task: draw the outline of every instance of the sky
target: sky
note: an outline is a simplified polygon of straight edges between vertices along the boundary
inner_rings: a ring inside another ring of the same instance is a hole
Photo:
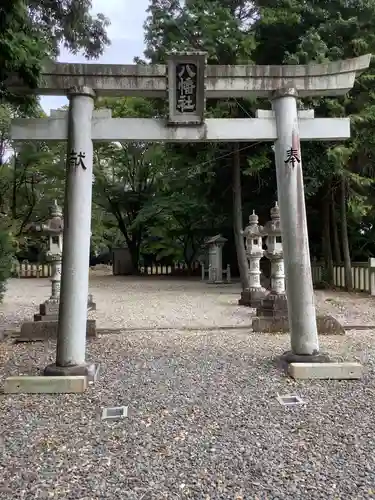
[[[111,21],[111,25],[107,29],[108,34],[111,44],[100,58],[91,62],[111,64],[132,64],[134,56],[143,56],[144,44],[143,39],[144,37],[143,24],[146,18],[146,10],[150,0],[92,0],[93,8],[92,10],[93,14],[101,12]],[[60,97],[45,96],[41,98],[41,104],[45,112],[49,114],[50,109],[57,109],[69,102],[66,97]],[[58,60],[61,62],[80,63],[89,62],[81,55],[73,55],[63,49]]]

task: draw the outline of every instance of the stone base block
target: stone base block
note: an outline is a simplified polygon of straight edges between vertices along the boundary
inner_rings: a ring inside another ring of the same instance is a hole
[[[58,314],[40,315],[42,314],[34,314],[34,321],[58,321]]]
[[[296,379],[327,379],[342,380],[361,379],[363,372],[363,366],[359,363],[291,363],[288,368],[288,372],[290,376]]]
[[[88,380],[88,382],[96,380],[96,368],[94,364],[85,363],[81,365],[60,366],[55,363],[47,366],[44,371],[44,375],[47,377],[60,378],[83,376]]]
[[[265,316],[261,317],[257,316],[252,319],[252,331],[259,333],[284,333],[289,331],[289,325],[287,317],[271,317]]]
[[[96,311],[97,307],[95,302],[92,302],[88,303],[88,311]]]
[[[273,318],[280,317],[288,317],[287,299],[285,294],[276,294],[271,292],[268,296],[261,301],[261,305],[257,309],[257,317],[269,317]]]
[[[241,293],[241,297],[238,302],[238,304],[244,306],[254,308],[261,308],[262,302],[266,297],[268,293],[266,289],[260,289],[246,290]]]
[[[96,311],[96,304],[93,300],[93,298],[92,294],[89,294],[88,297],[88,310],[95,311]]]
[[[59,310],[59,302],[51,302],[47,301],[39,305],[39,314],[34,315],[34,318],[39,317],[37,318],[41,318],[45,316],[57,316],[58,318]],[[90,310],[95,311],[96,309],[96,304],[93,300],[93,297],[90,293],[88,296],[87,309]],[[40,321],[43,319],[33,319],[36,321]]]
[[[275,333],[284,333],[289,332],[289,322],[287,316],[280,316],[272,317],[265,316],[261,317],[254,317],[252,323],[252,328],[254,332]],[[334,318],[328,315],[316,316],[317,322],[318,335],[345,335],[345,330],[341,324]]]
[[[87,389],[88,381],[86,376],[47,377],[43,376],[18,376],[5,379],[4,386],[4,393],[15,394],[38,394],[77,393],[82,393]]]
[[[39,315],[42,316],[54,315],[58,315],[59,311],[59,303],[57,302],[49,302],[47,301],[39,305]]]
[[[22,325],[20,335],[17,339],[17,341],[43,341],[57,338],[58,321],[37,321],[35,322],[27,322]],[[87,337],[97,337],[96,326],[96,320],[87,320],[87,328],[86,333]]]

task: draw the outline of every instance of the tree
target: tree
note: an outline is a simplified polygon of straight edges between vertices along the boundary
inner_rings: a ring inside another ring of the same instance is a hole
[[[93,203],[111,214],[123,236],[131,254],[134,270],[138,271],[141,244],[145,231],[146,220],[141,225],[137,218],[142,209],[152,198],[155,194],[158,183],[161,179],[166,168],[166,163],[164,159],[164,146],[160,144],[150,144],[138,142],[132,143],[118,143],[100,144],[95,149],[95,157],[94,171],[95,177]],[[155,116],[155,110],[151,102],[141,98],[134,98],[112,99],[100,99],[98,106],[110,108],[114,117],[145,117]]]
[[[8,80],[12,75],[16,75],[31,89],[36,89],[43,63],[47,59],[54,59],[58,56],[61,44],[75,54],[82,50],[87,58],[93,58],[98,57],[109,43],[106,33],[106,28],[110,22],[100,13],[95,18],[89,14],[92,4],[91,0],[3,0],[0,7],[0,98],[2,102],[6,101],[16,105],[30,103],[30,99],[24,96],[12,94],[8,86]]]
[[[145,25],[146,58],[154,63],[163,63],[167,52],[173,50],[196,49],[208,51],[208,63],[229,64],[243,63],[272,64],[304,64],[312,62],[322,62],[353,57],[374,51],[375,2],[368,0],[347,0],[294,2],[287,0],[260,0],[252,3],[241,0],[210,1],[192,0],[185,2],[185,8],[180,1],[151,0],[148,18]],[[346,272],[349,277],[350,258],[354,240],[359,244],[358,227],[363,217],[369,218],[361,231],[371,231],[371,200],[374,200],[371,175],[375,149],[373,139],[374,108],[372,90],[374,77],[372,69],[360,78],[353,91],[345,97],[333,99],[321,98],[305,99],[299,103],[304,108],[314,107],[319,116],[352,116],[353,139],[345,144],[315,143],[303,144],[303,162],[311,247],[314,255],[323,253],[327,266],[327,280],[332,281],[333,257],[337,263],[341,258],[341,248],[346,257]],[[275,175],[269,168],[264,168],[255,175],[242,176],[242,193],[245,211],[250,204],[262,214],[264,204],[253,196],[256,192],[262,199],[266,190],[273,197],[276,192]],[[234,116],[240,109],[244,116],[252,116],[254,105],[250,102],[233,100],[231,111],[225,115],[228,103],[208,101],[208,116]],[[222,160],[216,162],[216,176],[212,177],[212,191],[220,193],[219,183],[229,181]],[[266,166],[271,155],[264,155],[264,148],[254,148],[248,160],[255,166],[266,158]],[[220,145],[220,153],[229,154],[235,159],[231,146]],[[351,151],[343,164],[339,152],[344,147]],[[340,200],[343,175],[345,179],[345,205]],[[241,172],[250,170],[245,158],[240,159]],[[212,157],[216,148],[206,144],[207,157]],[[370,248],[362,243],[360,248]],[[323,216],[324,224],[318,225]],[[241,188],[234,191],[241,194]],[[227,198],[225,206],[228,212]],[[183,150],[179,145],[176,150]],[[346,206],[346,213],[341,212]]]
[[[153,62],[164,62],[167,53],[172,50],[203,50],[207,52],[208,64],[233,64],[251,61],[251,54],[254,48],[254,39],[250,31],[248,22],[251,18],[253,11],[252,5],[246,1],[210,1],[196,0],[187,2],[182,10],[180,1],[175,1],[167,5],[164,0],[152,0],[148,9],[149,15],[145,23],[146,39],[145,57]],[[243,227],[243,220],[241,194],[241,168],[238,155],[232,154],[240,149],[238,144],[227,149],[233,158],[233,196],[234,238],[237,251],[237,257],[243,289],[248,288],[248,267],[243,238],[240,231]],[[238,116],[238,106],[246,111],[247,104],[242,105],[235,100],[225,103],[214,102],[208,106],[208,114],[212,114],[217,117],[230,116]],[[206,150],[213,146],[207,145]]]
[[[256,36],[257,46],[254,56],[257,62],[265,64],[305,64],[311,62],[323,62],[354,57],[367,53],[373,53],[375,46],[375,2],[371,0],[336,0],[331,2],[319,1],[293,2],[281,0],[272,3],[267,0],[257,0],[258,14],[254,27]],[[321,98],[305,100],[305,105],[313,106],[321,116],[352,116],[352,140],[342,144],[320,144],[320,150],[325,154],[319,155],[325,166],[321,176],[317,195],[323,203],[324,215],[322,229],[323,252],[328,270],[328,279],[332,281],[332,247],[334,243],[334,256],[337,261],[341,256],[338,240],[338,218],[341,222],[341,240],[343,252],[347,288],[352,288],[351,271],[350,244],[348,236],[348,222],[351,210],[358,212],[358,208],[362,206],[362,216],[366,214],[366,208],[370,203],[364,203],[364,197],[371,195],[370,185],[372,181],[368,175],[369,167],[373,164],[374,156],[373,128],[374,118],[374,95],[371,89],[375,75],[372,67],[370,70],[359,78],[355,88],[345,97],[334,99]],[[339,216],[336,215],[336,191],[340,192],[338,205],[340,209]],[[316,164],[311,156],[303,166],[309,170],[309,163]]]
[[[158,188],[151,200],[141,210],[137,219],[137,224],[143,224],[147,221],[147,234],[143,247],[144,254],[153,254],[159,260],[185,261],[189,272],[191,272],[193,263],[200,255],[204,241],[208,236],[216,234],[224,220],[222,214],[215,212],[214,198],[210,196],[212,169],[212,163],[208,158],[204,149],[201,155],[193,146],[184,148],[179,152],[171,145],[164,148],[164,161],[168,162],[162,178],[158,184]]]
[[[0,221],[0,303],[2,302],[6,288],[6,283],[8,279],[11,275],[12,267],[12,263],[14,252],[11,235],[7,226],[4,222],[4,215]]]

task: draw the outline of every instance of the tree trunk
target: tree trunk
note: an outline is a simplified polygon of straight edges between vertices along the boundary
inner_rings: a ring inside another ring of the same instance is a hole
[[[349,243],[347,225],[347,206],[346,201],[347,189],[346,180],[343,174],[341,180],[340,206],[341,216],[341,230],[342,242],[343,254],[345,278],[345,288],[350,292],[353,288],[353,284],[351,268],[351,261]]]
[[[140,255],[139,248],[136,242],[130,241],[128,243],[128,248],[130,253],[132,264],[133,269],[131,274],[135,275],[139,273],[139,259]]]
[[[323,223],[322,226],[322,243],[323,257],[325,265],[325,274],[324,278],[331,286],[333,283],[333,269],[332,248],[331,244],[330,223],[330,204],[331,200],[330,191],[330,184],[327,184],[324,193],[322,203],[323,201],[322,210]]]
[[[243,228],[242,211],[241,177],[239,144],[235,142],[234,149],[233,176],[233,222],[236,251],[242,289],[244,291],[249,288],[248,264],[246,254],[244,239],[241,233]]]
[[[337,218],[335,198],[335,194],[333,190],[331,190],[331,194],[332,198],[331,203],[332,226],[333,242],[333,250],[334,260],[337,265],[341,265],[342,261],[341,251],[339,238]]]

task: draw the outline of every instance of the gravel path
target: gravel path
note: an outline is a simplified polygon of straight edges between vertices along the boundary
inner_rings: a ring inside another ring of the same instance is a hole
[[[170,328],[227,326],[246,325],[251,324],[251,310],[237,305],[240,294],[239,285],[209,285],[196,280],[187,281],[152,278],[130,278],[96,275],[92,275],[90,282],[90,293],[92,293],[98,309],[95,315],[99,328]],[[33,317],[40,303],[47,299],[51,290],[49,280],[26,279],[21,281],[14,279],[9,281],[8,290],[4,305],[0,307],[5,323],[5,315],[8,324],[17,325]]]
[[[372,332],[351,330],[345,337],[322,337],[322,349],[338,359],[358,360],[365,364],[366,374],[361,382],[294,381],[282,375],[273,359],[288,348],[288,335],[256,335],[246,330],[182,331],[185,325],[224,326],[250,324],[250,310],[236,307],[238,292],[237,286],[213,287],[195,282],[120,279],[100,276],[92,279],[91,288],[98,305],[97,317],[100,328],[174,326],[175,330],[124,332],[90,340],[87,358],[101,365],[99,380],[82,395],[0,395],[0,500],[31,500],[55,498],[61,500],[169,500],[362,499],[375,498],[375,443],[374,430],[375,383],[375,349]],[[6,303],[0,310],[8,326],[33,313],[37,304],[47,297],[49,284],[40,280],[13,280],[10,285]],[[34,374],[54,359],[54,343],[9,344],[9,359],[0,369],[0,380],[9,375]],[[374,314],[368,306],[374,299],[319,292],[316,299],[320,308],[343,314],[334,301],[354,301],[354,318],[346,314],[348,324],[375,324]],[[124,420],[108,423],[100,420],[101,406],[129,406],[129,416]],[[278,394],[299,394],[307,405],[290,408],[281,407],[276,399]]]
[[[252,310],[237,305],[241,290],[238,284],[226,285],[209,285],[198,280],[176,280],[178,279],[116,277],[94,272],[90,279],[90,289],[99,310],[89,315],[97,320],[98,327],[105,329],[172,328],[182,329],[186,328],[243,327],[251,325]],[[9,283],[5,303],[0,306],[0,328],[14,329],[19,327],[22,322],[32,320],[34,314],[38,309],[40,303],[46,300],[50,293],[50,283],[48,279],[11,279]],[[342,292],[316,291],[316,300],[318,311],[322,314],[331,314],[345,325],[375,325],[375,299],[361,294],[349,294]]]
[[[89,358],[101,363],[101,375],[95,386],[82,395],[36,396],[0,396],[3,452],[0,462],[0,499],[29,500],[52,498],[72,500],[250,499],[367,499],[375,496],[374,408],[375,402],[374,371],[375,349],[371,346],[364,354],[361,347],[369,341],[363,332],[348,335],[344,344],[337,339],[323,338],[323,348],[337,354],[366,362],[368,373],[362,382],[295,382],[282,376],[271,360],[288,346],[286,336],[257,336],[237,330],[229,332],[187,332],[175,331],[106,335],[89,343]],[[0,376],[25,371],[36,374],[36,366],[45,366],[53,357],[53,344],[13,345],[11,358]],[[109,423],[100,421],[101,406],[129,405],[129,416],[125,420]],[[296,393],[306,401],[306,406],[287,408],[280,406],[276,399],[277,394]]]

